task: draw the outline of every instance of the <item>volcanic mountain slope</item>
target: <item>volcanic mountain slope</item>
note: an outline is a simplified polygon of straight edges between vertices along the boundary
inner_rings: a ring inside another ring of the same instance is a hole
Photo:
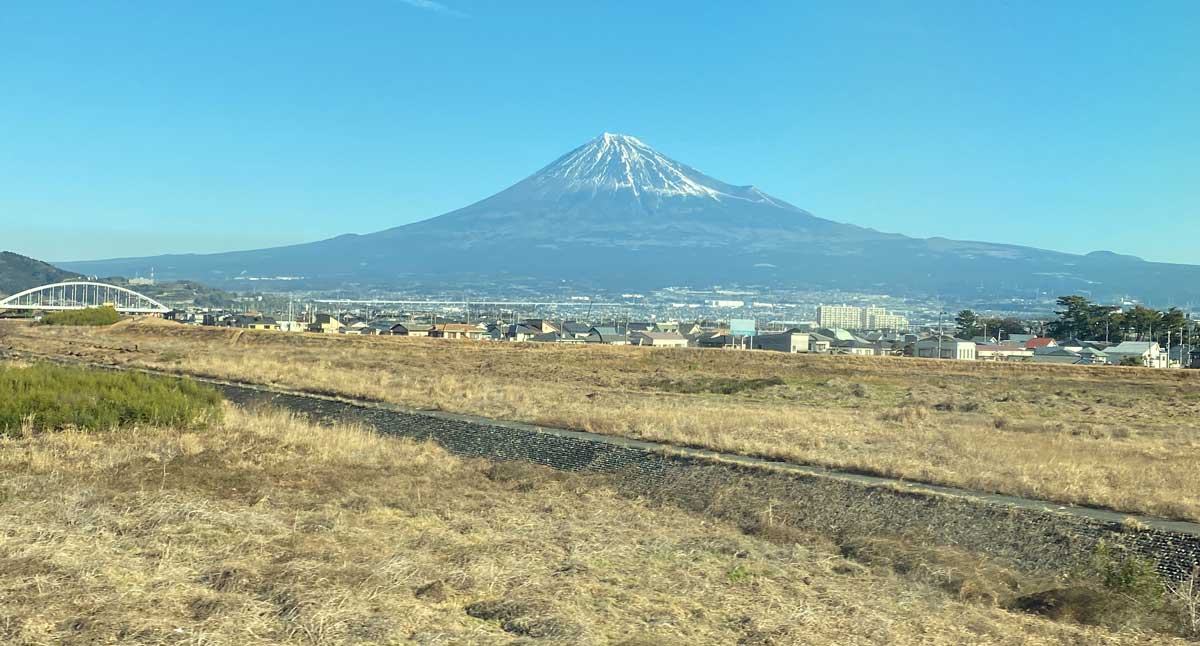
[[[1147,299],[1200,298],[1200,267],[1146,262],[1105,252],[1082,256],[1009,245],[907,237],[822,219],[751,186],[731,186],[661,154],[634,137],[605,133],[563,156],[531,176],[487,199],[438,217],[366,235],[345,235],[318,242],[253,251],[64,263],[67,268],[90,273],[130,275],[156,267],[160,276],[195,278],[222,285],[239,276],[304,276],[308,285],[329,287],[348,282],[381,286],[402,286],[415,278],[464,281],[487,277],[517,277],[619,288],[736,283],[817,288],[867,289],[898,294],[985,295],[1086,292],[1098,297],[1132,295]]]

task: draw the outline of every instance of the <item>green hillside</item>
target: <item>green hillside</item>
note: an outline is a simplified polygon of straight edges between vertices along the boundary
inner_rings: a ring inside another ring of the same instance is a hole
[[[10,295],[36,286],[78,278],[80,274],[66,271],[44,262],[8,251],[1,251],[0,256],[0,295]]]

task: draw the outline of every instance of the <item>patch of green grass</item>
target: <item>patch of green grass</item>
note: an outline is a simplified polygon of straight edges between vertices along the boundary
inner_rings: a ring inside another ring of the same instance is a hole
[[[96,307],[77,310],[66,310],[47,313],[40,321],[41,325],[74,326],[104,326],[114,324],[120,320],[120,314],[111,306]]]
[[[191,427],[204,427],[220,418],[222,397],[215,389],[190,381],[156,377],[135,373],[120,373],[43,365],[21,368],[0,366],[0,434],[16,434],[26,422],[36,431],[76,428],[91,430],[106,430],[125,425],[149,425]]]
[[[751,565],[739,564],[727,571],[726,576],[727,580],[732,583],[739,583],[748,581],[754,578],[764,576],[767,574],[763,567]]]

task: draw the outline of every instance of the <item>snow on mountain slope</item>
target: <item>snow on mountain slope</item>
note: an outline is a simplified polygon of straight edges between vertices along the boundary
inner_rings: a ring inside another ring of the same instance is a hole
[[[435,236],[460,249],[487,244],[508,244],[523,240],[541,246],[571,244],[608,247],[699,247],[732,246],[760,248],[833,239],[877,239],[887,234],[822,219],[750,186],[734,186],[665,156],[633,136],[605,133],[571,151],[521,181],[484,200],[436,218],[388,230],[379,234],[391,239]]]
[[[659,153],[635,137],[609,133],[605,133],[570,152],[538,172],[526,181],[545,192],[596,193],[606,191],[629,191],[633,195],[652,194],[658,197],[702,197],[714,200],[735,199],[786,206],[752,187],[736,187],[716,180]]]

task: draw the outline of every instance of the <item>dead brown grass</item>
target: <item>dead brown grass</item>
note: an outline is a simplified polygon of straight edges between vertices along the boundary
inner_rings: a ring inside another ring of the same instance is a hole
[[[160,644],[376,643],[453,644],[1041,644],[1170,643],[1165,636],[1086,628],[999,609],[1022,585],[1005,571],[975,559],[871,541],[836,546],[811,536],[767,527],[752,536],[709,519],[617,496],[600,476],[566,475],[527,465],[459,460],[432,445],[382,437],[348,426],[317,429],[287,414],[229,408],[220,425],[203,433],[145,427],[95,435],[76,431],[0,438],[0,641],[9,644],[117,643]]]
[[[776,353],[466,342],[390,337],[327,336],[190,328],[162,322],[130,322],[92,331],[9,326],[3,345],[64,355],[381,400],[418,407],[455,411],[804,462],[930,482],[1200,521],[1200,488],[1194,475],[1200,454],[1200,376],[1191,372],[945,362],[909,359],[784,355]]]

